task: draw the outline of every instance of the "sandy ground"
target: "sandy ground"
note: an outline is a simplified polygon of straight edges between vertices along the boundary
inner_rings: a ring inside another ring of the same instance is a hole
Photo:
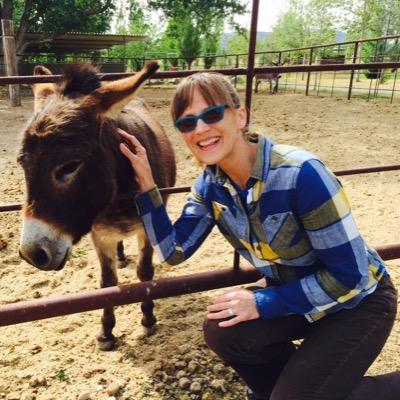
[[[158,330],[152,337],[143,337],[140,323],[140,312],[137,303],[116,309],[117,325],[114,331],[119,343],[113,352],[105,353],[96,350],[94,338],[99,328],[101,310],[1,328],[0,343],[0,399],[17,400],[126,399],[243,399],[244,387],[235,375],[215,358],[203,344],[201,330],[206,306],[216,291],[158,300],[155,310],[159,320]],[[274,141],[300,146],[320,156],[332,170],[399,163],[400,145],[400,112],[397,104],[351,100],[284,95],[269,96],[264,92],[253,97],[252,126],[265,130]],[[62,271],[48,273],[37,270],[20,259],[17,251],[20,226],[20,218],[18,212],[0,213],[0,303],[6,303],[97,288],[98,265],[94,251],[88,238],[84,238],[75,248],[71,259]],[[367,241],[374,245],[400,243],[400,171],[342,177],[361,231]],[[0,99],[0,204],[22,202],[24,188],[22,172],[14,160],[19,133],[31,114],[32,98],[25,98],[21,108],[10,109],[5,99]],[[176,150],[178,166],[178,185],[188,185],[200,172],[169,120],[168,105],[173,91],[145,88],[141,93],[164,125]],[[163,267],[156,263],[156,278],[187,274],[231,266],[233,252],[217,232],[213,232],[199,252],[183,265],[172,268]],[[384,350],[370,369],[370,373],[381,373],[400,368],[400,321],[398,321]],[[119,270],[120,283],[136,282],[135,268],[136,240],[132,239],[126,244],[130,262],[127,268]],[[171,215],[177,216],[186,195],[174,195],[169,204]],[[400,286],[400,261],[388,261],[388,267],[396,283]]]

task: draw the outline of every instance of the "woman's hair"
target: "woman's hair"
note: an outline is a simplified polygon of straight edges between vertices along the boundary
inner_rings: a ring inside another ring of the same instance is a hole
[[[195,89],[197,89],[205,100],[210,106],[214,105],[225,104],[234,109],[239,108],[241,104],[237,91],[225,76],[219,73],[201,72],[186,77],[178,86],[172,101],[171,108],[171,114],[174,122],[179,118],[187,107],[191,104]]]

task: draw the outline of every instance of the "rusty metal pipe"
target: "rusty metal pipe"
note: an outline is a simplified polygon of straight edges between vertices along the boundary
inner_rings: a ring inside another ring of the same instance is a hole
[[[83,312],[109,307],[122,305],[156,299],[181,295],[253,282],[260,278],[260,273],[254,268],[249,267],[238,269],[225,269],[213,272],[207,272],[190,275],[111,287],[77,293],[34,300],[22,301],[16,303],[0,306],[0,326],[3,326]]]
[[[251,106],[252,94],[252,87],[254,72],[254,64],[256,41],[259,1],[260,0],[253,0],[252,7],[251,20],[250,35],[248,47],[248,57],[246,83],[246,93],[245,104],[247,111],[247,123],[251,122],[250,121]]]
[[[169,297],[249,283],[256,281],[261,275],[257,270],[251,267],[237,269],[233,268],[178,277],[168,278],[146,282],[111,287],[65,295],[25,301],[0,306],[0,326],[4,326],[65,315],[89,311],[109,307]],[[376,247],[376,249],[384,260],[400,258],[400,243]]]
[[[361,174],[367,173],[382,172],[387,171],[400,170],[400,165],[387,165],[385,166],[379,166],[362,168],[343,170],[339,170],[334,172],[335,175],[340,176],[348,175]]]
[[[311,72],[328,71],[335,71],[375,69],[381,69],[400,68],[400,62],[379,62],[377,63],[335,64],[294,65],[288,66],[266,67],[254,67],[254,74],[273,73]],[[16,76],[0,77],[0,85],[13,84],[26,84],[52,82],[58,82],[62,80],[63,75],[45,75],[41,76]],[[204,72],[204,70],[183,70],[179,71],[168,71],[156,73],[149,79],[167,79],[179,77],[185,77],[197,72]],[[247,68],[234,68],[232,69],[212,69],[211,71],[233,76],[238,75],[247,75]],[[105,81],[109,81],[124,78],[135,74],[130,73],[110,73],[106,74],[99,74],[100,80]]]

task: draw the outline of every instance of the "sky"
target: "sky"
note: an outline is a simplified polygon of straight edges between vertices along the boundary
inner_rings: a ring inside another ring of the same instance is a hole
[[[271,32],[273,26],[277,21],[279,15],[284,12],[288,10],[288,4],[287,0],[259,0],[258,20],[257,31]],[[247,15],[235,18],[236,22],[237,22],[244,27],[250,29],[252,2],[253,1],[249,0],[248,9],[249,13]]]

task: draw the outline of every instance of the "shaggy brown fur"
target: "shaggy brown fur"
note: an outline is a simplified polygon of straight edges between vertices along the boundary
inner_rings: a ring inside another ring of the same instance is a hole
[[[118,126],[136,136],[146,149],[156,182],[159,187],[169,187],[175,185],[175,161],[172,148],[162,128],[151,115],[143,102],[133,101],[125,108],[140,84],[159,67],[153,62],[134,76],[101,85],[93,67],[87,65],[73,68],[67,72],[65,80],[60,86],[45,84],[34,84],[35,106],[36,113],[26,128],[22,140],[18,159],[24,170],[26,181],[26,201],[23,212],[24,222],[20,252],[23,258],[40,269],[49,270],[61,269],[67,260],[71,244],[79,241],[82,236],[90,232],[101,264],[101,287],[117,285],[116,268],[116,246],[125,236],[138,233],[140,252],[138,266],[138,277],[145,281],[153,278],[152,250],[137,214],[132,196],[128,201],[126,196],[138,190],[130,164],[119,150],[120,139],[115,135]],[[115,321],[113,309],[105,309],[102,321],[102,329],[98,338],[100,347],[106,350],[111,349],[115,341],[112,331]],[[142,305],[144,313],[142,324],[149,329],[154,326],[153,304],[150,300]],[[43,67],[36,67],[34,71],[41,75],[51,73]]]

